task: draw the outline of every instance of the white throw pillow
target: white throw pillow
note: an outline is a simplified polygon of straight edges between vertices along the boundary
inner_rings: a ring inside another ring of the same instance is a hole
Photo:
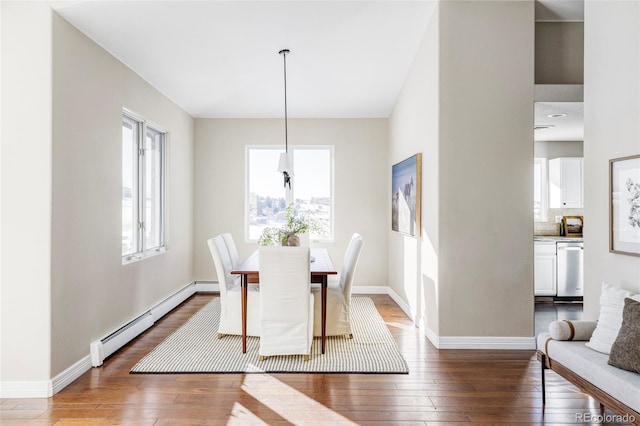
[[[606,354],[610,354],[612,345],[616,339],[622,323],[622,314],[624,307],[624,299],[629,296],[635,300],[640,301],[640,295],[635,295],[629,291],[615,287],[603,282],[602,287],[602,292],[600,298],[600,310],[599,317],[596,328],[586,345],[592,349]]]

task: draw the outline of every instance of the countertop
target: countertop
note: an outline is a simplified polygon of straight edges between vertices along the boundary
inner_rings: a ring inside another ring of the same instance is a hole
[[[583,242],[583,237],[578,237],[556,236],[534,236],[534,241],[537,242],[552,242],[550,243],[559,242]]]

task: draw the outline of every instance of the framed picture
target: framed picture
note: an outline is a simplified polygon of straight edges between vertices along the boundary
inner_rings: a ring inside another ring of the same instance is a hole
[[[421,190],[422,168],[422,160],[421,153],[418,153],[392,166],[392,230],[407,234],[413,236],[421,236]]]
[[[627,157],[610,160],[610,252],[636,256],[640,256],[640,155]]]
[[[583,230],[583,216],[563,216],[563,224],[566,237],[581,237]]]

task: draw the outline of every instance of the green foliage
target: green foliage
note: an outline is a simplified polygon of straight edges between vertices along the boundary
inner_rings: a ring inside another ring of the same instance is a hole
[[[261,246],[274,245],[282,245],[286,244],[287,234],[301,234],[312,231],[320,233],[324,232],[318,221],[308,213],[304,213],[296,215],[293,204],[289,204],[286,209],[285,224],[281,227],[269,227],[265,228],[258,242]]]

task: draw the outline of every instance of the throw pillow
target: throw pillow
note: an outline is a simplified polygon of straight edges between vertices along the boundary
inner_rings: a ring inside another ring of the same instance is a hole
[[[612,286],[603,282],[600,300],[600,311],[597,325],[589,341],[585,344],[592,349],[606,354],[610,353],[612,345],[616,338],[622,322],[622,313],[624,306],[624,299],[634,295],[629,291]]]
[[[555,340],[565,340],[586,341],[591,337],[596,326],[596,321],[573,321],[563,320],[561,321],[554,321],[549,324],[549,336]]]
[[[616,367],[634,372],[640,373],[640,337],[640,302],[627,297],[623,311],[623,321],[617,337],[611,348],[608,364],[612,365]]]

